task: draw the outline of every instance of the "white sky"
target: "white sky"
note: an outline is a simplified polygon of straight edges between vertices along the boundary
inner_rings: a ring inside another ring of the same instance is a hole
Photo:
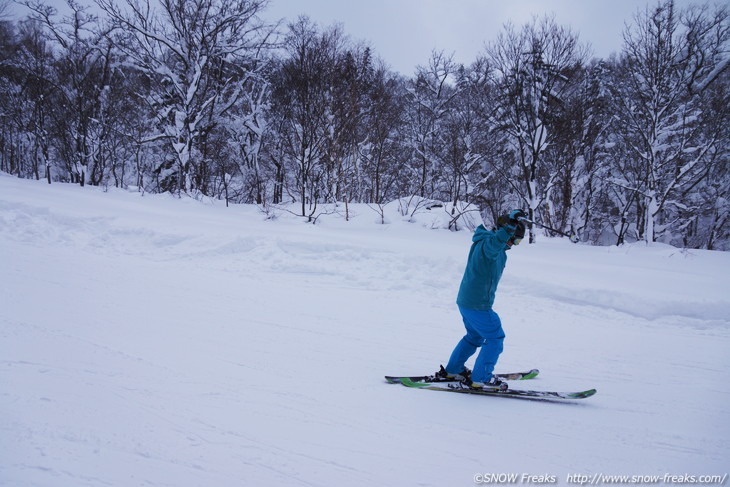
[[[377,55],[384,59],[394,70],[412,76],[417,65],[427,63],[433,49],[442,50],[449,54],[453,53],[455,61],[468,64],[474,61],[486,43],[495,39],[505,23],[511,22],[519,27],[528,22],[536,15],[554,14],[558,24],[569,26],[578,33],[581,42],[591,44],[595,56],[604,58],[621,50],[624,22],[631,22],[637,9],[657,5],[657,0],[271,0],[265,16],[273,21],[282,18],[293,21],[301,14],[306,14],[322,27],[338,22],[343,24],[345,33],[355,40],[367,40]],[[692,3],[705,3],[692,0],[676,0],[676,6],[681,8]],[[728,3],[728,0],[709,0],[713,3]]]
[[[578,34],[581,42],[590,44],[595,56],[604,58],[621,50],[624,22],[631,22],[637,10],[656,5],[658,0],[272,0],[262,16],[271,21],[283,19],[287,22],[294,21],[300,14],[306,14],[322,28],[340,22],[345,33],[355,40],[365,40],[381,58],[394,70],[408,76],[413,74],[417,65],[427,63],[432,50],[437,49],[454,55],[454,61],[469,64],[482,52],[485,44],[495,39],[505,23],[512,22],[517,28],[530,21],[533,17],[552,13],[559,24],[571,27]],[[25,15],[28,9],[11,3],[10,14]],[[701,0],[676,0],[676,5],[681,8],[694,3],[705,3]],[[63,11],[66,0],[46,0]],[[713,4],[728,4],[729,0],[706,0]],[[92,0],[77,0],[82,4],[93,4]]]

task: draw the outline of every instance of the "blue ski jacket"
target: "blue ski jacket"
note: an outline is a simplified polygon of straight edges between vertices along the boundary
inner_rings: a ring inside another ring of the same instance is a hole
[[[508,248],[507,243],[514,233],[516,227],[508,226],[503,226],[496,230],[488,230],[481,224],[476,230],[472,239],[472,245],[469,252],[467,263],[461,283],[457,299],[457,304],[464,308],[475,310],[490,310],[494,302],[496,289],[506,264],[507,257],[506,252]]]

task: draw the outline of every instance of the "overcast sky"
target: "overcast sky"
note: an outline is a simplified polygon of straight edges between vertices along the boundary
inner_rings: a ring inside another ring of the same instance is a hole
[[[262,16],[271,21],[285,19],[285,23],[296,20],[299,15],[306,14],[322,28],[341,22],[345,34],[356,40],[366,41],[381,58],[394,70],[408,76],[413,74],[417,65],[426,65],[433,49],[437,49],[453,55],[456,62],[470,64],[483,49],[486,42],[494,40],[505,24],[510,22],[519,27],[530,21],[532,17],[553,14],[559,24],[571,27],[579,36],[581,42],[590,44],[596,57],[605,58],[621,49],[624,24],[632,21],[636,11],[657,4],[657,0],[272,0]],[[694,3],[706,3],[701,0],[676,0],[676,6],[684,7]],[[10,13],[26,15],[28,9],[12,4]],[[46,0],[63,10],[66,0]],[[706,0],[714,4],[727,4],[729,0]],[[82,4],[92,4],[92,0],[77,0]]]
[[[265,16],[270,19],[286,18],[290,22],[305,13],[322,27],[338,22],[343,24],[345,33],[355,40],[367,40],[376,53],[394,69],[405,75],[413,74],[417,65],[427,64],[432,49],[442,50],[449,54],[453,53],[455,61],[468,64],[474,61],[486,43],[495,39],[505,23],[511,22],[518,27],[528,22],[536,15],[554,14],[557,23],[570,27],[578,34],[581,42],[591,44],[595,56],[603,58],[621,50],[624,22],[631,22],[637,9],[657,4],[657,0],[271,0]],[[677,0],[675,4],[679,7],[701,2],[692,0]],[[711,3],[727,3],[727,0],[710,0]]]

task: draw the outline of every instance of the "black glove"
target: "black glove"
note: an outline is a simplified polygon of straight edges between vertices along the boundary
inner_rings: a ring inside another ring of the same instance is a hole
[[[524,210],[520,209],[512,210],[508,215],[508,219],[509,225],[513,226],[517,226],[521,224],[524,227],[522,220],[526,220],[528,216]]]
[[[515,228],[513,235],[512,242],[516,245],[524,238],[526,231],[526,223],[530,221],[527,218],[527,213],[520,209],[518,209],[502,215],[498,218],[497,227],[507,226]]]

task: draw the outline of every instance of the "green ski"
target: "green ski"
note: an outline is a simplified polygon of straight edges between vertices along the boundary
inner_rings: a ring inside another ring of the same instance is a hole
[[[401,377],[396,381],[407,387],[466,394],[492,396],[539,400],[574,400],[587,398],[597,393],[596,388],[578,392],[560,392],[521,390],[509,389],[504,390],[496,389],[474,389],[457,382],[453,382],[446,384],[414,381],[407,377]]]

